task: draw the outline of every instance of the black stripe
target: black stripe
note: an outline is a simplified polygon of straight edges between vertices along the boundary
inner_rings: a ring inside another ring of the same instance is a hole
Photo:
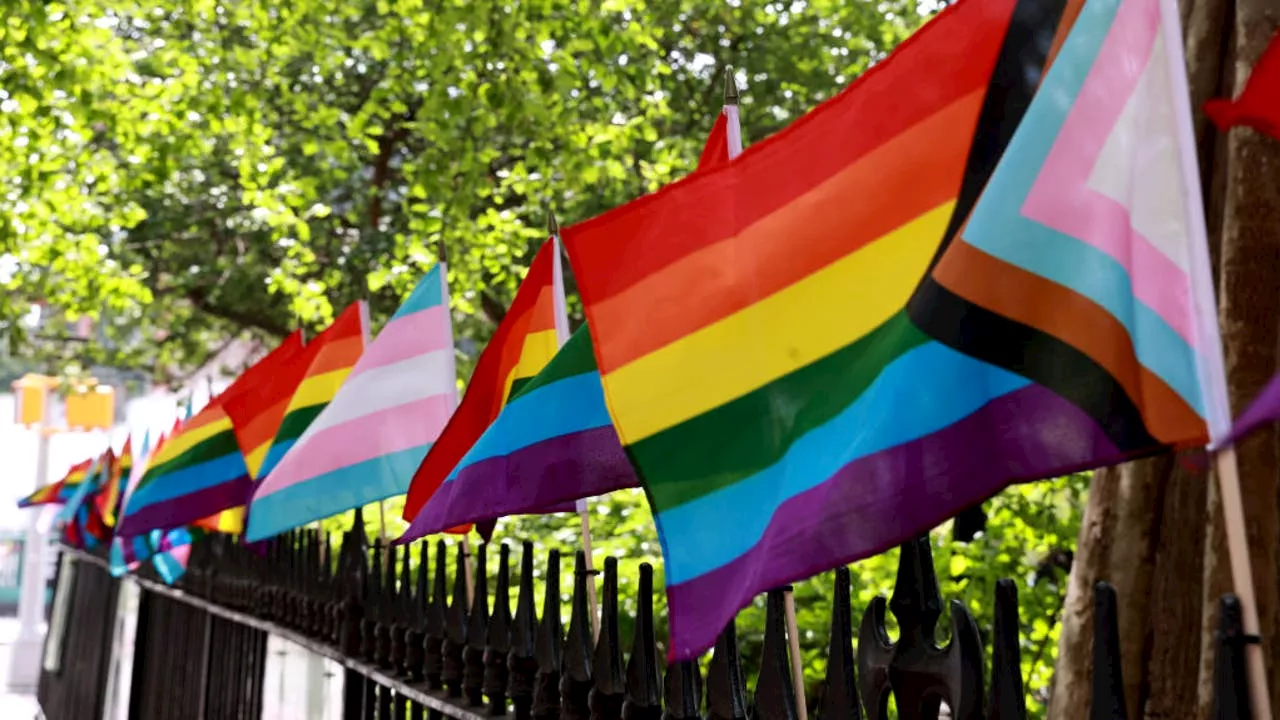
[[[1134,402],[1127,396],[1117,381],[1091,358],[1056,337],[987,310],[952,293],[933,279],[932,268],[908,302],[907,313],[914,323],[933,338],[961,352],[1024,376],[1054,391],[1094,418],[1117,448],[1125,452],[1143,452],[1160,445],[1148,431]],[[1065,8],[1065,0],[1018,0],[984,100],[958,200],[941,247],[934,259],[935,264],[963,226],[1036,92]]]
[[[1036,93],[1066,5],[1066,0],[1018,0],[1014,10],[988,86],[970,150],[960,191],[943,240],[930,265],[931,270],[957,234],[971,212]]]
[[[1148,433],[1139,410],[1116,380],[1088,356],[1060,339],[966,301],[928,277],[917,290],[907,313],[934,339],[966,354],[1030,379],[1055,392],[1093,418],[1116,447],[1126,454],[1145,452],[1161,444]]]

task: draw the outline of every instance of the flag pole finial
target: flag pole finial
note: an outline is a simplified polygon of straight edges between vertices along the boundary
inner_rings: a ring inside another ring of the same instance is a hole
[[[556,237],[560,237],[560,227],[553,210],[548,207],[547,216],[547,228],[550,235]]]
[[[726,66],[724,77],[724,95],[723,104],[737,106],[739,99],[739,91],[734,76],[734,72],[732,66]]]

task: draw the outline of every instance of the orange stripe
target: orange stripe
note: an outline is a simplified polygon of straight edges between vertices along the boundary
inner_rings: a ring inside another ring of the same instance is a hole
[[[501,349],[498,377],[503,382],[503,386],[494,388],[494,393],[491,401],[490,418],[495,417],[502,407],[505,399],[503,391],[503,387],[508,387],[508,380],[518,365],[523,351],[525,340],[528,335],[533,313],[531,310],[514,319],[511,326],[512,330],[507,337],[507,341]]]
[[[1177,444],[1204,437],[1206,433],[1204,421],[1170,388],[1158,377],[1139,364],[1128,332],[1111,314],[1088,298],[1057,284],[1004,262],[957,238],[934,269],[933,278],[952,292],[982,307],[1060,339],[1091,358],[1117,381],[1138,408],[1152,436],[1166,444]]]
[[[692,253],[595,306],[591,317],[602,327],[625,327],[636,318],[643,318],[644,331],[612,334],[597,341],[602,371],[606,373],[737,312],[805,278],[955,197],[961,183],[973,132],[985,93],[975,91],[909,128],[799,198],[736,235]],[[686,302],[691,288],[699,288],[699,303]]]
[[[281,399],[270,407],[262,411],[239,429],[239,435],[243,446],[251,450],[258,447],[263,443],[272,441],[285,415],[292,397],[291,394]]]
[[[951,20],[930,22],[895,49],[893,62],[877,63],[840,93],[775,135],[746,149],[734,162],[712,171],[692,175],[655,193],[563,231],[575,270],[591,276],[591,283],[578,283],[585,305],[593,306],[691,253],[746,229],[762,218],[786,206],[913,125],[969,94],[986,90],[1010,21],[1016,0],[987,0],[955,3],[943,11]],[[962,34],[944,30],[960,26]],[[848,203],[858,203],[862,198],[850,197]]]
[[[545,286],[540,289],[531,314],[530,326],[527,332],[531,333],[546,330],[555,330],[555,313],[554,290],[553,283]]]
[[[197,429],[226,418],[226,413],[222,410],[220,399],[215,397],[209,404],[189,420],[183,423],[181,428],[182,432],[188,432]]]
[[[332,340],[317,354],[306,377],[313,377],[337,370],[350,369],[359,359],[364,349],[364,338],[360,335]]]

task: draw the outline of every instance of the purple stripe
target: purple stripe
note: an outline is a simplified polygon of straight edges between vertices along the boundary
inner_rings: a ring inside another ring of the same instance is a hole
[[[244,504],[244,499],[253,487],[252,480],[246,475],[234,480],[144,507],[122,518],[118,532],[122,537],[141,535],[154,529],[170,530],[208,517],[216,513]]]
[[[1078,408],[1046,388],[1033,385],[997,398],[962,420],[926,437],[856,460],[819,485],[779,505],[762,538],[747,553],[710,572],[667,589],[671,643],[668,656],[673,660],[691,659],[710,647],[727,623],[759,593],[886,551],[933,527],[1012,484],[1128,460],[1107,438],[1098,425]]]
[[[445,482],[419,513],[398,543],[407,542],[461,525],[519,514],[542,514],[573,511],[576,500],[638,485],[637,477],[611,425],[559,436],[528,446],[507,455],[488,458],[465,468],[452,480]]]
[[[1267,423],[1280,419],[1280,374],[1276,374],[1263,390],[1240,416],[1232,427],[1229,433],[1218,445],[1225,446],[1232,444]]]

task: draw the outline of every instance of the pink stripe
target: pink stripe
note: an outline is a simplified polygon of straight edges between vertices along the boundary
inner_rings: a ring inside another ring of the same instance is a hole
[[[393,320],[385,326],[374,341],[369,345],[351,373],[351,377],[370,370],[452,346],[451,327],[447,306],[437,305]]]
[[[294,446],[281,462],[266,478],[253,497],[260,498],[335,470],[435,441],[449,419],[455,404],[452,396],[446,394],[434,396],[404,404],[372,415],[363,416],[321,431],[305,439],[304,447]]]
[[[1025,215],[1065,234],[1081,240],[1106,253],[1122,265],[1131,279],[1134,296],[1155,311],[1192,347],[1197,347],[1190,308],[1188,281],[1186,273],[1132,226],[1129,210],[1120,203],[1088,187],[1088,180],[1108,137],[1116,125],[1147,64],[1133,64],[1132,57],[1151,57],[1160,19],[1157,3],[1125,0],[1121,5],[1089,74],[1022,208]]]

